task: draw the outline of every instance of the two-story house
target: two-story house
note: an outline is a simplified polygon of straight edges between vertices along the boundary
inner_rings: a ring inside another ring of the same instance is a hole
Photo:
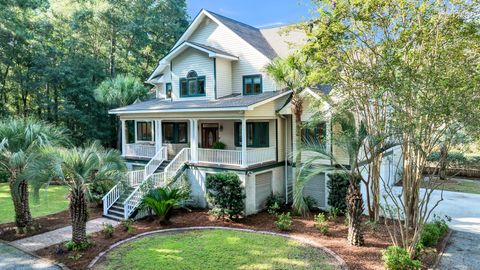
[[[132,188],[125,191],[116,186],[104,199],[104,214],[115,215],[127,218],[135,211],[143,192],[139,185],[149,178],[160,184],[169,178],[178,176],[181,171],[186,173],[192,186],[193,198],[198,206],[206,207],[207,203],[205,197],[205,179],[208,174],[229,170],[237,173],[244,184],[246,192],[246,214],[252,214],[264,208],[266,198],[273,193],[281,194],[291,203],[292,178],[295,167],[292,161],[296,149],[294,141],[295,125],[290,103],[291,91],[276,83],[265,71],[265,66],[277,57],[285,57],[306,39],[301,31],[292,31],[285,35],[281,33],[282,28],[259,29],[203,9],[196,17],[168,54],[162,59],[146,82],[154,86],[156,93],[155,99],[111,110],[110,113],[118,115],[122,123],[122,154],[133,167],[128,176]],[[316,126],[301,131],[306,139],[324,144],[340,157],[345,153],[329,144],[332,127],[327,121]],[[320,175],[308,183],[305,193],[315,199],[318,207],[327,208],[326,175]],[[327,86],[320,89],[307,89],[303,93],[317,99],[331,91]],[[312,113],[307,104],[302,120],[307,121]],[[331,164],[331,160],[325,160],[324,164]]]

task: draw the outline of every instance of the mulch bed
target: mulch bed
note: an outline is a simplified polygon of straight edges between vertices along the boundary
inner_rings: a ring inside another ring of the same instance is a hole
[[[15,225],[13,222],[9,223],[0,224],[0,240],[13,241],[24,238],[43,233],[71,225],[71,222],[69,210],[66,210],[58,213],[40,217],[34,219],[36,230],[26,234],[21,235],[17,235],[15,229]],[[102,216],[102,208],[95,206],[89,206],[89,219],[94,219]]]
[[[130,233],[126,232],[122,226],[117,227],[112,238],[106,238],[102,232],[89,235],[93,246],[84,252],[67,252],[62,244],[56,245],[37,251],[37,255],[62,263],[72,269],[86,269],[88,265],[100,252],[105,251],[108,247],[117,242],[141,233],[162,229],[182,227],[201,226],[221,226],[286,233],[277,229],[274,224],[275,217],[265,212],[247,217],[237,222],[216,219],[205,210],[194,210],[190,212],[179,210],[172,216],[170,225],[163,226],[153,219],[146,219],[134,222],[134,231]],[[314,226],[313,218],[293,217],[293,225],[291,231],[286,232],[291,235],[300,236],[312,240],[330,249],[344,259],[350,269],[384,269],[381,251],[391,244],[387,230],[383,224],[372,226],[365,225],[365,246],[361,247],[350,246],[346,241],[347,231],[343,217],[339,217],[334,221],[329,221],[329,231],[328,235],[322,235]],[[436,256],[428,260],[425,269],[434,264]]]

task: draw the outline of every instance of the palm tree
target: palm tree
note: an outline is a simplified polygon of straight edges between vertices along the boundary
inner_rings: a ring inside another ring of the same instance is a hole
[[[149,90],[137,78],[127,75],[118,75],[114,78],[105,80],[95,90],[95,99],[100,102],[107,104],[111,107],[120,107],[129,105],[140,99],[146,98]],[[120,122],[117,125],[117,149],[121,149],[121,133]]]
[[[300,167],[302,163],[301,152],[302,143],[301,136],[302,125],[301,118],[304,109],[303,105],[304,99],[302,92],[308,85],[308,77],[309,73],[314,67],[299,54],[292,54],[283,59],[281,58],[274,59],[266,68],[267,73],[275,79],[280,84],[285,86],[293,92],[291,100],[292,107],[292,111],[295,117],[295,122],[296,130],[295,134],[296,150],[295,162],[296,168]],[[300,169],[296,169],[294,177],[294,190],[293,206],[296,212],[302,215],[308,215],[309,210],[304,200],[303,195],[297,196],[300,193],[295,192],[299,187]]]
[[[141,206],[139,207],[152,210],[159,218],[160,224],[167,224],[169,220],[171,211],[174,207],[181,206],[181,202],[185,199],[190,195],[178,188],[166,187],[164,188],[158,188],[150,190],[142,199]]]
[[[126,165],[118,151],[105,149],[98,143],[93,143],[82,148],[63,149],[48,147],[41,150],[42,156],[47,157],[36,163],[31,168],[28,173],[34,175],[39,175],[43,182],[47,182],[54,178],[60,178],[69,188],[69,207],[72,225],[72,242],[75,246],[82,247],[87,242],[86,225],[88,217],[87,204],[87,193],[90,185],[99,181],[120,181],[124,178],[126,170]]]
[[[33,228],[33,222],[29,206],[29,182],[34,181],[36,176],[27,177],[25,172],[38,157],[37,152],[41,147],[49,145],[54,146],[65,145],[70,144],[65,130],[44,122],[31,119],[14,119],[13,118],[0,121],[0,165],[9,177],[9,183],[15,214],[15,222],[17,229],[17,233],[22,234]]]

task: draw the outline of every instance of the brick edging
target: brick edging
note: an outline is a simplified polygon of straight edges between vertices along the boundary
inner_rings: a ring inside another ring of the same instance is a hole
[[[70,270],[65,264],[57,262],[53,260],[47,259],[39,256],[30,251],[24,250],[21,248],[9,242],[2,240],[0,240],[0,243],[5,244],[16,249],[25,253],[35,258],[36,258],[41,262],[43,262],[55,265],[59,267],[63,270]]]
[[[199,230],[229,230],[263,234],[277,236],[292,239],[299,242],[322,250],[337,260],[338,264],[343,270],[347,270],[349,269],[345,261],[338,255],[330,249],[313,241],[303,237],[273,232],[265,231],[260,231],[249,229],[233,228],[229,227],[215,226],[196,226],[192,227],[176,228],[168,229],[164,229],[147,232],[142,233],[115,243],[106,250],[100,253],[91,261],[87,267],[87,269],[91,269],[100,259],[112,250],[119,246],[123,244],[137,239],[155,234],[158,234],[172,232],[181,232]]]
[[[453,232],[454,231],[450,229],[449,231],[442,241],[441,245],[440,246],[440,251],[434,264],[430,269],[435,270],[437,269],[440,262],[442,258],[449,240]]]

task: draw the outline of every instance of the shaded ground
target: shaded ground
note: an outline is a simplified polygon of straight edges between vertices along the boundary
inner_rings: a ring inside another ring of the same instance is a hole
[[[35,254],[61,262],[65,264],[72,269],[86,269],[87,265],[101,252],[106,250],[110,245],[139,233],[161,229],[179,227],[204,226],[224,226],[276,232],[280,232],[273,223],[275,218],[267,213],[261,213],[250,216],[237,222],[218,220],[214,217],[210,215],[204,210],[197,210],[190,212],[177,212],[171,219],[172,223],[168,226],[160,226],[157,220],[143,220],[134,223],[134,233],[129,233],[124,231],[122,226],[118,226],[115,230],[113,238],[106,238],[102,233],[98,233],[91,235],[93,245],[87,252],[68,252],[64,250],[63,245],[55,245],[48,248],[37,251]],[[369,226],[365,227],[365,247],[352,247],[346,242],[347,228],[344,224],[344,220],[341,216],[335,221],[328,222],[329,226],[329,233],[325,236],[319,233],[314,226],[313,218],[308,218],[294,217],[292,229],[288,234],[304,238],[315,242],[328,248],[345,260],[350,269],[384,269],[383,263],[381,259],[381,250],[385,249],[390,243],[389,237],[383,225]]]
[[[22,251],[9,245],[0,242],[0,269],[5,270],[34,270],[32,269],[41,270],[60,270],[60,267],[44,260],[38,258]]]
[[[162,269],[197,269],[200,265],[202,269],[222,269],[226,267],[233,269],[288,269],[292,268],[307,269],[340,269],[339,263],[332,257],[324,251],[318,248],[308,246],[293,240],[278,236],[259,234],[248,232],[221,230],[202,230],[177,233],[163,233],[144,237],[124,244],[111,251],[103,262],[93,269],[157,269],[161,265]]]
[[[470,270],[479,269],[480,265],[480,234],[475,234],[466,232],[454,231],[451,236],[444,253],[437,268],[438,269],[465,270]]]
[[[41,189],[40,194],[39,201],[35,201],[32,194],[30,192],[30,207],[33,217],[38,217],[60,212],[68,208],[68,201],[66,197],[68,191],[67,187],[63,186],[53,185],[48,186],[48,193],[46,189]],[[14,214],[13,203],[11,197],[10,189],[8,183],[0,183],[0,224],[13,221],[14,219]]]

